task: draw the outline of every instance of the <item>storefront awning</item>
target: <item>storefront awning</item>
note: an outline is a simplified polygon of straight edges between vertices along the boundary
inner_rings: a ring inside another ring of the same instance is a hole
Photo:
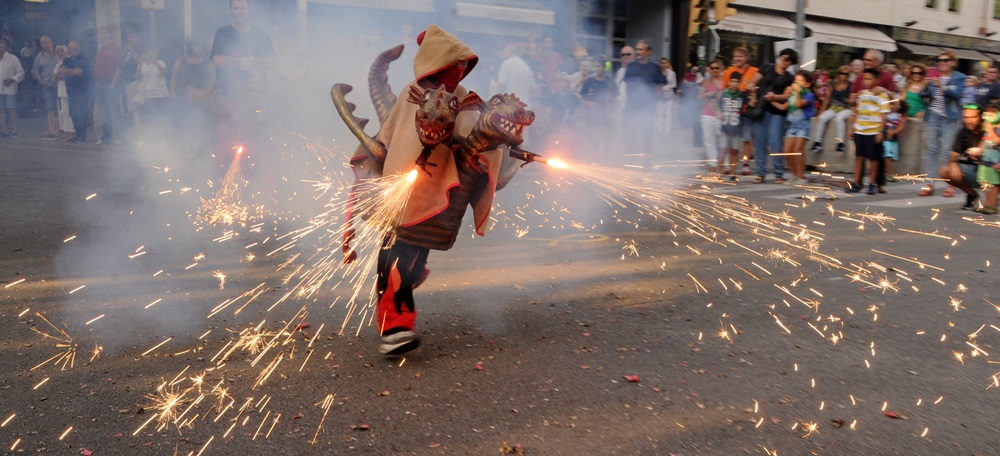
[[[898,42],[897,44],[904,49],[905,49],[916,55],[935,56],[941,53],[942,51],[941,47],[932,46],[910,43]]]
[[[505,21],[528,23],[544,25],[555,25],[555,16],[554,11],[550,10],[531,9],[472,3],[459,2],[455,4],[454,11],[455,15],[461,17],[474,17]]]
[[[875,28],[863,26],[842,24],[811,20],[806,19],[805,26],[812,31],[812,35],[819,43],[834,44],[863,49],[873,49],[890,52],[897,51],[896,42],[890,37]]]
[[[315,3],[355,7],[375,8],[382,9],[403,11],[426,12],[435,12],[433,0],[308,0],[313,3]]]
[[[1000,62],[1000,54],[985,52],[984,54],[991,58],[993,61]]]
[[[953,51],[959,59],[963,59],[977,61],[990,61],[994,59],[978,51],[966,49],[950,48],[942,48],[943,49]]]
[[[796,26],[793,22],[780,15],[742,11],[740,9],[736,15],[726,17],[726,18],[710,28],[717,30],[737,32],[756,35],[769,36],[787,39],[794,39]]]

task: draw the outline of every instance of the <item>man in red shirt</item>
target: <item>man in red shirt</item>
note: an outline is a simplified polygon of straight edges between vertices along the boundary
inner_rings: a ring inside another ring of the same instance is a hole
[[[876,85],[885,89],[892,93],[897,93],[898,89],[895,83],[892,73],[882,70],[881,66],[884,60],[884,55],[881,51],[870,49],[865,52],[863,59],[863,63],[866,70],[873,68],[879,70],[879,77]],[[862,76],[855,79],[851,88],[852,97],[851,102],[854,103],[854,94],[864,89]]]
[[[101,31],[99,35],[99,42],[100,48],[95,58],[93,69],[93,77],[96,91],[95,101],[101,124],[101,129],[95,128],[100,134],[95,144],[112,144],[119,141],[117,137],[121,114],[120,107],[120,93],[112,83],[115,75],[122,65],[123,57],[121,49],[112,39],[110,34],[106,31]]]

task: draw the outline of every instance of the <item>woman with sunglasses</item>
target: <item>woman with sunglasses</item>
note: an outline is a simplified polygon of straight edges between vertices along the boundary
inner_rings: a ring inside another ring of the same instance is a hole
[[[923,119],[926,109],[926,104],[921,94],[922,94],[926,87],[926,81],[927,69],[922,63],[912,63],[910,69],[908,78],[901,91],[902,97],[908,105],[907,118]]]
[[[940,53],[936,60],[937,76],[928,79],[927,85],[923,93],[923,97],[928,106],[925,115],[925,140],[927,144],[924,154],[924,170],[928,178],[940,178],[938,171],[946,162],[951,148],[962,125],[962,111],[960,101],[967,76],[955,70],[958,61],[954,52],[948,50]],[[933,194],[935,190],[933,183],[928,183],[919,192],[919,196],[928,196]],[[941,195],[946,197],[954,196],[954,187],[948,186]]]
[[[851,87],[849,79],[851,68],[846,65],[840,66],[834,81],[831,85],[827,95],[824,99],[818,115],[815,134],[811,152],[816,153],[822,152],[823,148],[822,144],[827,126],[831,120],[835,120],[837,144],[836,150],[841,153],[845,151],[846,123],[852,113],[849,102]]]
[[[722,76],[725,67],[723,61],[717,58],[708,64],[709,75],[702,83],[698,96],[698,100],[702,105],[701,126],[706,156],[702,157],[706,160],[717,160],[721,152],[719,147],[721,131],[721,108],[720,101],[725,89]]]

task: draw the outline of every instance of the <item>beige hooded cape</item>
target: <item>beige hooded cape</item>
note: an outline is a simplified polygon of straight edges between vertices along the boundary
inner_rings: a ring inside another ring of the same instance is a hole
[[[415,168],[415,162],[423,148],[417,136],[415,123],[416,105],[406,101],[410,86],[419,86],[418,81],[463,61],[468,63],[464,76],[468,75],[478,60],[477,56],[465,45],[454,36],[435,25],[430,25],[425,32],[414,60],[415,80],[402,90],[375,139],[386,145],[388,150],[383,175],[408,172]],[[428,162],[438,165],[425,167],[432,175],[420,171],[403,214],[401,226],[410,226],[418,224],[445,210],[449,205],[448,190],[459,185],[457,169],[453,152],[446,145],[440,145],[433,150]],[[471,202],[477,234],[484,235],[485,225],[489,217],[502,155],[501,150],[491,150],[481,154],[488,160],[489,187]],[[478,117],[478,113],[468,112],[460,116],[455,135],[467,134]],[[468,92],[463,86],[457,86],[456,95],[465,96]]]

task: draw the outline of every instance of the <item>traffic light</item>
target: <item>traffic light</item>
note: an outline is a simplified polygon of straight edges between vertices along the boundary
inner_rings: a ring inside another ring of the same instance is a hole
[[[729,7],[729,3],[736,1],[734,0],[715,0],[714,3],[715,21],[721,21],[727,17],[732,16],[737,14],[737,10],[735,8]]]
[[[693,36],[699,33],[702,25],[708,22],[708,13],[707,9],[710,0],[691,0],[689,30],[688,36]]]

